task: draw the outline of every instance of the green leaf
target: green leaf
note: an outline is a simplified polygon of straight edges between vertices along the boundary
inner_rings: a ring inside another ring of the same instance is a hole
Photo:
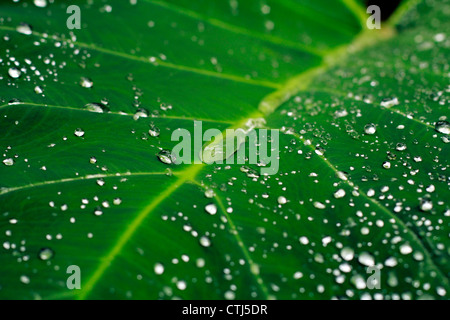
[[[357,0],[251,0],[188,1],[184,0],[141,0],[120,2],[80,1],[82,29],[66,29],[68,2],[38,1],[2,2],[0,24],[0,120],[2,160],[0,171],[0,298],[7,299],[342,299],[449,299],[449,238],[449,147],[449,1],[405,1],[381,30],[367,30],[365,8]],[[244,128],[249,119],[264,118],[265,128],[281,130],[278,174],[264,177],[258,165],[169,164],[160,154],[176,146],[170,135],[179,128],[194,132],[194,120],[202,121],[203,129]],[[74,265],[81,268],[81,290],[69,290],[66,285],[68,267]],[[366,287],[372,264],[380,268],[380,290]]]

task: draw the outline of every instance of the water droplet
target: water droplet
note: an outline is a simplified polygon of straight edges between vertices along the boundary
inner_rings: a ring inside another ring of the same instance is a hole
[[[205,197],[210,199],[214,197],[215,195],[215,193],[213,189],[207,189],[205,192]]]
[[[182,291],[186,289],[187,287],[187,285],[185,281],[178,281],[176,285],[178,289]]]
[[[141,108],[137,110],[133,117],[134,120],[137,120],[141,118],[147,118],[148,116],[148,111],[145,109]]]
[[[438,132],[448,135],[450,134],[450,123],[447,121],[437,121],[435,125],[435,130]]]
[[[343,198],[346,194],[345,190],[341,189],[340,189],[334,193],[334,196],[336,199]]]
[[[205,206],[205,210],[208,214],[213,215],[215,215],[217,212],[217,206],[214,204],[209,204]]]
[[[230,291],[226,291],[224,297],[225,295],[225,299],[228,300],[234,300],[235,298],[235,294],[234,292],[229,290]]]
[[[174,163],[176,159],[175,157],[171,152],[171,151],[163,149],[157,155],[158,159],[163,163],[165,164],[169,164],[169,165]]]
[[[399,102],[398,98],[385,98],[387,99],[383,99],[381,103],[381,106],[386,108],[390,108],[394,106],[399,104]]]
[[[403,151],[407,149],[407,147],[405,143],[397,143],[396,148],[397,151]]]
[[[279,196],[277,200],[280,205],[286,204],[287,203],[287,199],[283,196]]]
[[[366,134],[371,135],[375,134],[377,130],[376,129],[376,125],[372,123],[371,124],[367,124],[364,129],[364,130]]]
[[[24,284],[29,284],[30,282],[30,278],[28,276],[24,275],[23,275],[21,276],[20,277],[20,281]]]
[[[150,136],[154,137],[158,137],[160,134],[160,129],[154,125],[152,124],[151,123],[149,132]]]
[[[351,261],[354,257],[354,251],[353,249],[348,247],[344,247],[341,251],[341,257],[346,261]]]
[[[366,252],[364,252],[360,254],[358,258],[358,261],[363,265],[370,267],[375,265],[375,261],[373,257],[373,256]]]
[[[11,158],[7,158],[9,159],[4,159],[3,162],[4,165],[8,166],[12,166],[14,164],[14,160]]]
[[[35,0],[33,1],[35,6],[37,7],[44,8],[47,6],[47,0]]]
[[[314,207],[318,209],[322,209],[321,210],[326,208],[325,204],[316,201],[316,202],[313,203]]]
[[[420,210],[425,212],[429,211],[433,209],[433,204],[431,200],[429,199],[422,199],[420,205]]]
[[[16,31],[22,34],[27,35],[31,35],[32,33],[32,27],[30,25],[23,23],[21,23],[18,27],[17,25]]]
[[[43,93],[43,89],[39,86],[36,86],[34,89],[35,93],[38,94],[42,94]]]
[[[9,68],[8,73],[11,78],[16,79],[20,77],[21,75],[21,71],[18,69],[14,67],[10,67],[12,68]]]
[[[88,78],[82,77],[80,81],[80,85],[85,88],[92,88],[93,86],[93,82],[92,80]]]
[[[205,236],[204,236],[202,237],[201,237],[199,241],[201,245],[201,246],[205,247],[209,247],[211,246],[211,242],[210,239]]]
[[[154,270],[155,274],[160,275],[162,275],[164,272],[164,266],[160,263],[156,263],[154,267]]]
[[[412,253],[413,249],[412,248],[409,244],[403,244],[400,248],[400,253],[404,255],[408,255],[408,254]]]
[[[85,104],[85,108],[89,111],[99,113],[104,113],[109,111],[109,109],[104,104],[100,103],[90,103],[86,105]]]
[[[48,248],[43,248],[39,251],[38,255],[39,259],[45,261],[52,259],[54,255],[54,251],[52,249]]]
[[[382,168],[389,169],[391,168],[391,163],[387,161],[386,161],[384,162],[383,162],[382,166],[384,167]]]
[[[74,135],[78,137],[83,137],[85,133],[82,129],[78,128],[74,131]]]
[[[307,237],[303,236],[299,238],[299,242],[304,245],[310,244],[309,243],[309,239]]]

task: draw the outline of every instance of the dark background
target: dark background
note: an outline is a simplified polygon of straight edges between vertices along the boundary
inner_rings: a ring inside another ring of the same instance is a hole
[[[382,20],[384,21],[388,19],[396,9],[402,1],[400,0],[367,0],[366,2],[367,6],[374,5],[375,5],[379,6],[381,10]]]

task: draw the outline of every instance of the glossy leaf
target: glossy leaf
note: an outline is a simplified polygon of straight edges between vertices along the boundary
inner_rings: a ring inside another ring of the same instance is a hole
[[[80,1],[81,30],[69,30],[66,26],[68,1],[8,1],[0,3],[0,142],[3,163],[0,167],[0,298],[6,299],[346,299],[447,299],[449,266],[448,232],[449,212],[449,123],[449,1],[405,1],[379,31],[366,29],[367,13],[360,0],[242,0],[190,1],[184,0]],[[178,143],[171,140],[172,132],[180,128],[194,132],[194,120],[202,121],[202,129],[243,128],[249,119],[264,119],[266,129],[281,130],[278,174],[264,177],[258,165],[171,164],[166,152]],[[66,284],[68,267],[74,265],[81,268],[81,290],[69,290]],[[380,288],[370,289],[366,285],[371,265],[380,269]]]

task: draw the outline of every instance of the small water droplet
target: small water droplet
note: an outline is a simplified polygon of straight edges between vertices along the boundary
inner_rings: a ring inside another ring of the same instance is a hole
[[[82,77],[80,81],[80,85],[85,88],[92,88],[93,86],[93,82],[92,80],[88,78]]]
[[[164,266],[160,263],[156,263],[154,267],[154,270],[155,274],[160,275],[162,275],[164,272]]]
[[[382,166],[384,167],[382,168],[389,169],[391,168],[391,163],[389,161],[384,161],[386,162],[383,162]]]
[[[358,258],[358,261],[363,265],[370,267],[375,265],[375,261],[373,257],[373,256],[366,252],[364,252],[360,254]]]
[[[371,135],[375,134],[377,130],[376,129],[376,125],[372,123],[371,124],[367,124],[364,129],[364,130],[366,134]]]
[[[204,236],[202,237],[201,237],[199,241],[201,245],[201,246],[205,247],[209,247],[211,246],[211,242],[210,239],[205,236]]]
[[[213,215],[215,215],[217,212],[217,206],[214,204],[209,204],[205,206],[205,210],[208,214]]]
[[[390,108],[399,104],[399,102],[398,98],[385,98],[387,99],[383,99],[381,103],[381,106],[386,108]]]
[[[175,157],[171,152],[171,151],[163,149],[157,155],[158,159],[163,163],[165,164],[169,164],[169,165],[174,163],[176,159]]]
[[[403,151],[407,149],[407,147],[405,143],[397,143],[396,148],[397,151]]]
[[[343,198],[346,194],[345,190],[341,189],[340,189],[334,193],[334,196],[336,199]]]
[[[43,248],[39,251],[38,255],[39,259],[45,261],[52,259],[54,255],[54,251],[52,249],[48,248]]]
[[[354,257],[354,251],[353,249],[348,247],[344,247],[341,251],[341,257],[346,261],[351,261]]]
[[[36,86],[34,89],[35,93],[38,94],[42,94],[43,93],[43,89],[39,86]]]
[[[47,0],[35,0],[33,1],[35,6],[37,7],[44,8],[47,6]]]
[[[20,281],[24,284],[29,284],[30,282],[30,278],[28,276],[24,275],[23,275],[21,276],[20,277]]]
[[[160,129],[154,125],[152,123],[150,126],[149,132],[150,136],[154,137],[158,137],[160,134]]]
[[[74,135],[78,137],[83,137],[85,133],[82,129],[78,128],[74,131]]]
[[[85,108],[89,111],[99,113],[104,113],[109,111],[108,107],[107,106],[101,103],[90,103],[86,105],[85,104]]]
[[[287,199],[283,196],[279,196],[277,200],[277,202],[281,205],[285,204],[287,203]]]
[[[210,199],[214,197],[215,195],[215,193],[213,189],[207,189],[205,192],[205,197]]]
[[[401,245],[400,249],[400,253],[404,255],[407,255],[413,252],[413,251],[412,247],[408,244],[405,244]]]

